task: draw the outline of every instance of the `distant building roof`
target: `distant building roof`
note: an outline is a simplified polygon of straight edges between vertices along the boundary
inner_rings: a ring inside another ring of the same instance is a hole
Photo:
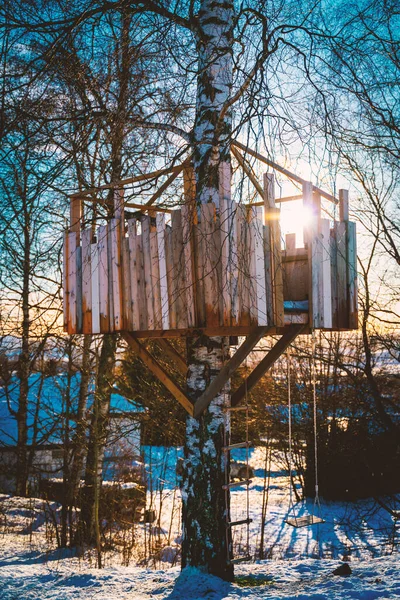
[[[66,413],[66,402],[68,386],[68,375],[63,373],[47,377],[40,373],[34,373],[29,378],[28,407],[28,444],[39,444],[58,443],[62,441],[62,426]],[[17,422],[15,416],[18,406],[20,382],[18,376],[12,376],[11,380],[0,388],[0,445],[15,445],[17,438]],[[116,391],[111,394],[110,412],[123,414],[132,415],[145,412],[143,406],[133,400],[126,398]],[[80,380],[80,373],[72,374],[70,382],[70,418],[72,422],[78,404]],[[88,401],[88,408],[92,404],[94,387],[91,383]],[[33,426],[36,419],[38,425],[36,433]]]

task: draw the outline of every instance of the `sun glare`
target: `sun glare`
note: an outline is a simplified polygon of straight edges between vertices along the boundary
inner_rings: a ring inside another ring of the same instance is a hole
[[[296,247],[302,247],[304,244],[303,233],[304,227],[310,222],[312,215],[310,209],[307,207],[303,207],[303,201],[299,200],[281,204],[281,232],[284,239],[287,234],[292,233],[296,234]]]

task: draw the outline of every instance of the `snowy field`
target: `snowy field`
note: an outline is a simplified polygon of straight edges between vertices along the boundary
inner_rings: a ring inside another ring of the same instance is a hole
[[[180,496],[175,484],[176,450],[152,449],[152,456],[146,455],[152,475],[148,501],[159,513],[160,521],[150,525],[140,524],[134,527],[138,551],[128,557],[110,553],[104,555],[105,569],[96,570],[94,553],[88,553],[79,558],[65,551],[57,550],[52,519],[57,518],[57,507],[53,505],[45,518],[43,501],[12,498],[0,495],[0,600],[31,599],[69,600],[73,598],[115,600],[151,598],[185,600],[204,598],[212,600],[244,598],[317,600],[324,599],[386,599],[400,597],[400,577],[398,548],[400,532],[390,515],[371,500],[351,504],[341,503],[322,503],[325,524],[308,528],[294,529],[284,523],[288,508],[287,475],[279,469],[279,463],[273,466],[269,484],[264,551],[267,559],[235,565],[236,582],[228,584],[189,568],[180,576],[179,559],[180,525]],[[250,462],[256,473],[249,491],[249,512],[253,520],[250,529],[250,552],[253,557],[259,557],[262,501],[264,485],[264,450],[254,449]],[[247,493],[243,490],[232,493],[232,510],[234,519],[246,513]],[[149,535],[158,539],[158,553],[143,560],[142,544],[149,540]],[[245,527],[236,534],[235,545],[237,555],[246,551],[247,533]],[[347,561],[353,572],[348,577],[336,576],[332,573],[343,561]]]

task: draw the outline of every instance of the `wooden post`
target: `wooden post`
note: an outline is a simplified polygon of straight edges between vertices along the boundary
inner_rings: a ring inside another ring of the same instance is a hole
[[[339,189],[339,217],[341,222],[348,222],[349,220],[349,194],[348,190],[343,189]]]
[[[356,230],[355,223],[349,222],[349,190],[339,189],[339,210],[340,220],[343,224],[341,229],[345,229],[345,252],[343,248],[341,253],[345,253],[345,266],[341,263],[341,268],[346,270],[341,275],[342,279],[345,279],[345,291],[342,292],[346,300],[346,324],[349,329],[357,329],[358,325],[357,272]],[[344,314],[341,320],[344,321]]]
[[[68,243],[68,233],[69,232],[65,231],[63,237],[63,328],[65,332],[68,332],[69,312],[69,300],[68,277],[68,260],[69,256]]]
[[[70,200],[70,224],[69,231],[70,233],[74,232],[76,235],[76,246],[79,246],[80,242],[80,233],[82,221],[82,205],[83,201],[81,197],[74,196]]]
[[[185,284],[186,288],[186,299],[187,321],[188,327],[194,327],[196,322],[196,287],[195,264],[194,231],[194,226],[197,221],[197,214],[195,204],[195,196],[196,192],[194,171],[192,166],[186,166],[183,172],[184,184],[184,193],[185,203],[182,209],[182,222],[184,273]]]
[[[231,170],[228,164],[224,163],[219,166],[219,213],[221,256],[221,325],[230,326],[232,322],[232,309],[234,302],[232,299],[233,280],[235,271],[232,259],[233,252],[235,252],[235,246],[233,210],[233,206],[231,198]]]
[[[90,227],[82,232],[82,310],[83,316],[82,333],[87,334],[92,333],[92,292],[91,253],[92,231]]]
[[[99,247],[97,243],[93,243],[91,246],[91,288],[92,310],[92,333],[97,334],[101,332],[100,325],[100,292],[99,273],[100,269],[99,254]]]
[[[264,173],[264,250],[265,258],[266,288],[268,319],[268,323],[280,327],[284,327],[283,290],[283,277],[282,264],[281,237],[279,221],[279,209],[276,208],[275,199],[274,173]]]
[[[108,281],[109,277],[108,260],[108,251],[107,226],[100,226],[98,229],[98,244],[99,288],[99,297],[100,331],[102,333],[108,333],[110,329],[109,292],[109,285]]]
[[[157,237],[159,268],[159,278],[161,306],[162,330],[168,330],[170,326],[169,319],[169,305],[168,296],[167,273],[166,254],[165,231],[165,215],[159,212],[156,216]]]

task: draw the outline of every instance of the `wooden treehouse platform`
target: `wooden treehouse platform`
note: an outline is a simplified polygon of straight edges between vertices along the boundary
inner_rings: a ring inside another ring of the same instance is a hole
[[[232,156],[259,196],[259,201],[234,203],[222,189],[218,207],[211,203],[196,207],[193,171],[188,160],[181,165],[77,193],[71,197],[70,226],[64,237],[63,268],[64,328],[69,334],[92,334],[120,332],[151,369],[168,386],[165,373],[158,373],[153,360],[139,341],[140,338],[169,338],[187,336],[248,336],[228,365],[225,376],[229,377],[262,336],[283,333],[274,361],[299,332],[308,333],[313,327],[328,330],[357,329],[356,225],[349,221],[347,191],[341,190],[338,199],[235,141],[232,145]],[[279,203],[301,200],[310,217],[304,228],[304,245],[296,248],[296,236],[289,233],[283,241],[281,234]],[[276,199],[274,172],[265,173],[261,184],[248,161],[249,155],[284,175],[298,187],[298,194]],[[167,174],[167,179],[145,204],[124,199],[124,186],[141,181],[154,181]],[[179,175],[183,183],[183,193],[177,197],[177,206],[170,208],[156,202]],[[339,220],[323,217],[321,199],[339,205]],[[173,384],[169,388],[192,415],[197,413],[184,393]],[[109,189],[111,201],[100,200],[99,191]],[[207,397],[204,406],[211,400]]]

